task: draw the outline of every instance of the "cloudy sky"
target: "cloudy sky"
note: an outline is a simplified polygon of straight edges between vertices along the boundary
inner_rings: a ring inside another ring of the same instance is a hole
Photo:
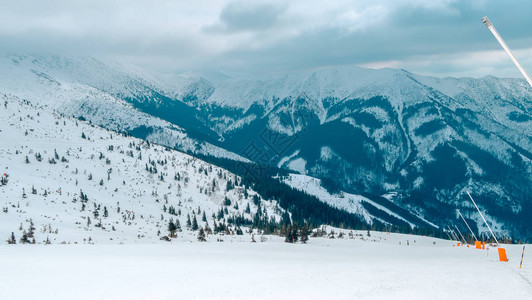
[[[225,71],[260,73],[281,73],[332,66],[353,65],[375,68],[389,67],[406,69],[416,73],[440,76],[471,76],[478,77],[490,74],[497,76],[520,77],[519,73],[480,19],[487,15],[527,70],[532,74],[532,0],[497,0],[354,0],[234,1],[214,0],[177,1],[165,0],[140,1],[136,0],[33,0],[0,0],[0,49],[8,52],[75,54],[107,57],[163,72],[180,72],[193,69],[211,69]]]

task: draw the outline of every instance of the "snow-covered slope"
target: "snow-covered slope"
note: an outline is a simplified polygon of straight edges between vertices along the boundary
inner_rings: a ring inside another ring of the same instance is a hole
[[[332,193],[323,187],[321,180],[306,175],[296,174],[291,174],[282,178],[283,182],[294,188],[314,196],[333,207],[339,208],[360,216],[369,224],[376,220],[384,224],[391,224],[398,225],[397,221],[404,222],[413,228],[417,226],[438,228],[440,227],[421,216],[414,214],[413,211],[407,212],[397,209],[393,203],[394,198],[398,195],[393,193],[372,199],[365,196],[348,193],[344,191],[337,191]],[[508,231],[503,229],[503,224],[499,223],[495,218],[488,216],[487,221],[491,224],[491,228],[498,236],[502,237],[511,235]],[[482,234],[489,235],[489,230],[484,224],[479,215],[473,215],[471,218]],[[467,230],[463,224],[458,224],[463,230]],[[451,223],[451,227],[455,225]]]
[[[151,114],[143,112],[136,107],[142,102],[158,105],[165,101],[174,102],[165,97],[159,87],[165,87],[146,72],[141,75],[140,70],[113,62],[103,62],[91,57],[35,56],[8,54],[0,56],[0,92],[31,101],[36,104],[51,108],[65,115],[79,117],[111,130],[136,134],[140,137],[187,152],[206,154],[238,160],[246,160],[239,156],[207,142],[190,137],[189,133],[178,125],[161,119]]]
[[[21,246],[0,245],[0,298],[13,300],[40,299],[44,300],[97,299],[268,299],[379,299],[392,300],[403,299],[424,300],[428,298],[441,300],[448,299],[494,300],[503,299],[528,299],[532,293],[532,264],[527,263],[527,252],[521,269],[519,263],[523,245],[504,245],[510,262],[498,262],[497,247],[479,251],[473,247],[453,247],[449,241],[427,237],[378,232],[356,231],[345,231],[344,238],[311,238],[307,245],[283,243],[281,238],[255,243],[170,243],[163,245],[32,245]],[[525,245],[528,252],[531,245]]]
[[[240,227],[229,220],[236,216],[251,221],[256,214],[279,221],[282,211],[275,201],[265,201],[252,190],[239,185],[240,179],[230,172],[179,152],[120,134],[65,116],[58,112],[16,97],[2,95],[0,111],[0,167],[2,178],[7,180],[6,185],[0,185],[0,205],[4,211],[0,213],[0,236],[5,242],[13,233],[18,243],[24,232],[29,232],[32,225],[35,229],[34,238],[36,242],[68,243],[142,243],[159,241],[160,237],[168,235],[169,220],[179,220],[183,232],[176,232],[179,240],[196,240],[197,232],[187,229],[187,218],[196,219],[200,227],[210,227],[213,231],[216,223],[228,225],[233,233]],[[216,239],[208,234],[208,239]]]
[[[342,191],[335,194],[331,194],[323,187],[322,187],[320,179],[314,178],[309,176],[297,174],[291,174],[283,181],[292,187],[304,191],[309,194],[317,197],[322,201],[327,203],[332,206],[360,215],[370,224],[374,218],[386,224],[386,221],[372,215],[363,207],[362,202],[366,202],[378,208],[391,215],[408,223],[408,221],[395,213],[363,196],[346,193]],[[415,224],[409,223],[413,228]]]

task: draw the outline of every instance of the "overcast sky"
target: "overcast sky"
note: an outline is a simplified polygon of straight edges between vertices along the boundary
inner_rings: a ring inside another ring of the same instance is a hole
[[[403,68],[416,73],[440,76],[471,76],[478,77],[490,74],[497,76],[520,77],[520,74],[480,19],[487,15],[526,69],[532,74],[532,0],[461,0],[345,0],[243,1],[208,0],[181,1],[93,0],[89,1],[69,0],[0,0],[0,47],[10,52],[76,54],[110,58],[133,63],[146,68],[166,72],[179,72],[195,69],[208,69],[257,73],[280,73],[331,66],[352,65],[376,68],[386,67]]]

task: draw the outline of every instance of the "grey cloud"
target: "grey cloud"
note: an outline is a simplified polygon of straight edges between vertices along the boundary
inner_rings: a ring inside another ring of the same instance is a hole
[[[279,18],[287,7],[281,5],[269,3],[256,3],[242,2],[231,2],[221,10],[219,23],[206,29],[214,32],[218,31],[233,32],[263,30],[275,26]]]
[[[387,60],[402,61],[414,60],[424,57],[435,61],[427,61],[427,65],[435,66],[432,73],[448,74],[452,72],[452,66],[436,60],[450,55],[476,51],[500,50],[500,47],[487,28],[482,24],[481,19],[484,15],[488,15],[496,25],[500,26],[499,30],[510,46],[516,49],[523,47],[532,47],[532,19],[528,15],[532,8],[532,2],[518,1],[510,1],[504,5],[494,1],[487,2],[484,7],[480,7],[469,1],[452,2],[446,9],[430,9],[418,6],[405,5],[392,11],[384,21],[363,30],[350,32],[340,27],[329,26],[303,32],[299,36],[259,49],[238,48],[224,55],[223,63],[232,67],[249,68],[283,72],[300,69],[348,64],[363,64]],[[419,71],[426,72],[431,70],[420,68]],[[474,69],[470,73],[477,75]],[[212,63],[217,64],[216,58]],[[415,64],[404,64],[411,66]]]
[[[360,16],[353,22],[361,22],[362,27],[341,19],[343,12],[357,8],[345,4],[322,8],[319,2],[284,5],[264,2],[232,2],[225,5],[205,0],[182,7],[174,2],[166,2],[168,8],[159,3],[149,5],[139,1],[96,1],[88,7],[55,0],[47,3],[22,1],[26,4],[20,7],[14,2],[0,4],[0,50],[64,52],[128,58],[131,62],[166,71],[200,68],[211,68],[252,72],[284,72],[318,67],[351,64],[368,64],[385,61],[399,61],[398,67],[412,67],[411,71],[433,72],[444,75],[452,73],[453,68],[462,68],[459,72],[467,72],[466,67],[448,64],[444,61],[466,52],[500,50],[500,46],[481,22],[483,16],[487,14],[512,49],[532,48],[532,19],[529,15],[532,10],[532,1],[524,0],[495,1],[486,0],[483,5],[476,5],[477,1],[451,1],[437,8],[431,8],[414,1],[379,0],[357,3]],[[365,4],[385,7],[385,18],[373,15],[363,15]],[[522,59],[525,68],[532,72],[532,65],[526,65],[530,60]],[[411,63],[421,59],[427,60],[425,64]],[[106,7],[105,13],[99,13],[102,4]],[[202,7],[210,4],[210,11]],[[472,69],[471,74],[478,74]]]

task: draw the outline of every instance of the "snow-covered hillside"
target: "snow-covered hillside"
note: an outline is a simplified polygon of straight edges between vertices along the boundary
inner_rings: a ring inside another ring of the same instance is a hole
[[[348,193],[340,190],[334,193],[329,192],[322,184],[320,179],[300,174],[290,174],[283,178],[283,182],[292,187],[314,196],[333,207],[341,209],[363,217],[368,224],[372,224],[374,219],[384,224],[397,224],[397,222],[390,222],[390,220],[382,217],[383,216],[390,217],[394,220],[406,223],[413,228],[420,225],[426,227],[441,228],[424,217],[416,214],[412,211],[405,214],[405,211],[397,211],[393,205],[393,199],[398,195],[391,193],[380,197],[381,201],[377,202],[367,197],[360,195]],[[491,228],[499,237],[509,236],[509,232],[503,229],[503,225],[493,218],[487,215],[487,220],[491,224]],[[480,233],[489,236],[489,230],[482,221],[480,216],[474,216],[473,219]],[[463,230],[467,230],[462,223],[459,223]],[[458,219],[458,214],[456,211],[456,216]]]
[[[394,212],[383,206],[378,204],[364,196],[351,194],[341,191],[335,194],[332,194],[322,187],[320,179],[314,178],[309,176],[298,174],[291,174],[283,180],[287,184],[292,187],[317,197],[322,201],[332,206],[363,216],[364,220],[370,224],[375,219],[386,224],[386,220],[380,219],[376,216],[371,215],[363,206],[361,202],[365,202],[407,223],[412,227],[416,226]]]
[[[127,100],[138,99],[159,105],[164,97],[159,87],[166,87],[156,81],[145,72],[140,75],[139,70],[112,62],[105,63],[92,57],[32,56],[12,54],[0,56],[0,92],[31,101],[35,104],[45,106],[69,116],[81,117],[95,124],[114,131],[136,133],[140,128],[139,136],[158,143],[187,152],[207,154],[237,160],[246,160],[238,155],[204,141],[191,138],[187,131],[175,124],[158,118],[137,109],[132,102]]]
[[[178,240],[196,240],[198,232],[194,225],[210,230],[231,233],[239,232],[241,228],[238,223],[251,222],[258,212],[260,217],[279,221],[282,211],[275,201],[266,201],[250,189],[239,185],[240,179],[230,172],[179,152],[107,130],[63,115],[50,109],[13,96],[2,95],[0,111],[0,169],[5,185],[0,185],[0,205],[4,211],[0,215],[0,237],[6,242],[13,232],[17,243],[33,226],[34,236],[27,239],[41,243],[149,243],[158,241],[169,234],[168,227],[171,219],[176,224],[178,219],[181,229],[177,233]],[[212,235],[207,234],[207,239],[218,239]]]

